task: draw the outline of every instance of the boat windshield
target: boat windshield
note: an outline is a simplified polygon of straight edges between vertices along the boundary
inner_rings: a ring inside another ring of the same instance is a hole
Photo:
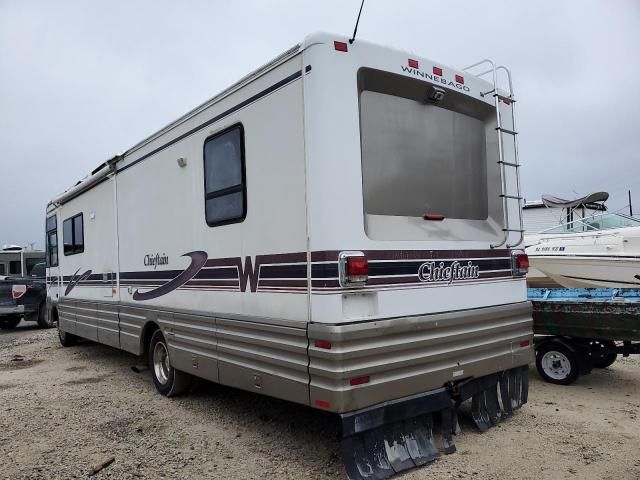
[[[540,233],[547,234],[579,233],[621,228],[640,226],[640,220],[620,214],[615,213],[598,215],[576,220],[547,230]]]

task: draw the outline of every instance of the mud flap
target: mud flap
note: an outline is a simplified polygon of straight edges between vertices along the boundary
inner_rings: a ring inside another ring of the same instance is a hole
[[[445,412],[452,418],[453,402],[448,391],[443,388],[429,393],[411,397],[398,402],[390,402],[368,409],[341,415],[343,434],[341,445],[343,459],[348,476],[350,480],[369,479],[386,479],[399,472],[423,465],[436,459],[440,454],[433,437],[433,415]],[[450,432],[444,442],[445,450],[456,450]],[[448,424],[452,426],[452,420],[448,420]]]
[[[465,381],[457,385],[453,389],[443,388],[341,415],[343,435],[341,445],[343,459],[348,478],[352,480],[369,479],[386,479],[402,471],[431,462],[440,455],[433,434],[434,417],[440,416],[441,452],[448,454],[457,450],[452,436],[460,431],[457,416],[458,405],[471,398],[473,419],[480,431],[485,431],[510,415],[528,401],[528,367],[524,366],[479,378]]]

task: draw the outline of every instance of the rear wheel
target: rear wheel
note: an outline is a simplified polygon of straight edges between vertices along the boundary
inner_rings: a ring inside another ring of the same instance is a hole
[[[18,324],[19,324],[21,320],[21,316],[9,316],[11,317],[7,317],[0,319],[0,329],[8,330],[16,328]]]
[[[536,366],[539,373],[545,381],[555,384],[564,385],[568,385],[574,382],[577,378],[579,374],[579,366],[577,356],[568,348],[562,343],[555,341],[551,341],[541,346],[536,353]]]
[[[595,340],[590,342],[591,350],[591,358],[593,367],[598,368],[606,368],[613,364],[617,358],[617,354],[615,351],[616,346],[614,341],[600,340]]]
[[[149,348],[149,365],[151,370],[154,383],[158,391],[162,394],[169,397],[177,396],[185,393],[189,390],[192,380],[192,376],[184,372],[177,370],[171,365],[168,347],[161,330],[156,330],[151,338]]]

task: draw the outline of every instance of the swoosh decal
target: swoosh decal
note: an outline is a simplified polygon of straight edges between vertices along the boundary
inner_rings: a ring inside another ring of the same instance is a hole
[[[153,299],[167,294],[180,287],[193,278],[203,267],[206,263],[209,255],[203,251],[195,251],[187,253],[181,256],[188,256],[192,259],[190,265],[183,271],[171,280],[161,286],[146,292],[141,293],[137,290],[134,292],[132,298],[137,301],[141,301]]]
[[[80,270],[80,267],[73,275],[65,291],[65,295],[68,295],[78,283],[84,280],[90,276],[92,272],[92,270],[88,270],[83,273],[82,275],[78,276],[76,276]]]

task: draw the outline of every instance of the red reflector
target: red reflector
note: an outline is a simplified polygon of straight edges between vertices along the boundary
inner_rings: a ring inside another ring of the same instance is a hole
[[[357,277],[364,277],[368,276],[368,262],[366,257],[362,256],[352,256],[347,258],[347,275]]]
[[[440,76],[442,76],[442,68],[433,66],[433,74]]]
[[[530,341],[528,340],[523,340],[525,341],[521,341],[519,345],[521,346],[519,347],[528,347],[530,345]]]
[[[438,214],[430,214],[428,213],[423,215],[424,220],[441,221],[445,219],[446,218],[442,215]]]
[[[460,75],[455,75],[455,79],[457,83],[464,84],[464,78]]]
[[[347,52],[348,51],[348,47],[347,43],[344,42],[334,41],[334,46],[335,50],[343,52]]]
[[[419,67],[418,61],[413,59],[408,59],[408,65],[409,67],[418,69]]]
[[[367,376],[360,376],[362,377],[357,377],[350,379],[350,385],[353,386],[369,383],[371,377]]]
[[[314,345],[316,346],[314,347],[325,349],[331,349],[332,346],[330,342],[325,340],[315,340]]]
[[[315,400],[315,402],[314,402],[317,407],[328,409],[330,408],[330,404],[328,401],[322,400]]]

